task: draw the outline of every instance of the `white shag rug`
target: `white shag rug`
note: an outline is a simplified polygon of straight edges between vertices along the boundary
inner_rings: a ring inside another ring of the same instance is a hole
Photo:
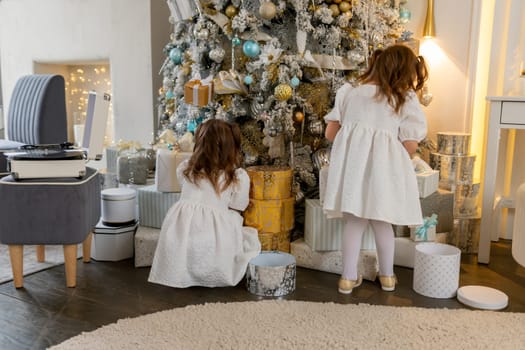
[[[325,303],[277,300],[265,300],[253,302],[219,303],[190,306],[155,313],[135,318],[124,319],[91,332],[80,334],[50,349],[56,350],[63,349],[258,349],[460,349],[525,349],[525,313],[421,308]]]
[[[23,264],[23,272],[24,276],[30,274],[50,268],[64,263],[63,246],[61,245],[49,245],[45,246],[45,262],[38,262],[36,254],[36,246],[30,245],[25,245],[23,251],[24,251]],[[8,247],[7,245],[0,244],[0,284],[11,281],[13,278]],[[78,248],[77,257],[82,257],[82,245],[79,243]]]

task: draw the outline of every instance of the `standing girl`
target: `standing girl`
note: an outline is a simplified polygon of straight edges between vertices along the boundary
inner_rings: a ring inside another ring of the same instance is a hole
[[[175,287],[203,286],[211,287],[236,285],[244,276],[249,260],[261,252],[256,228],[243,227],[243,219],[238,211],[243,211],[249,203],[249,191],[250,181],[246,171],[241,168],[241,141],[239,126],[215,118],[200,124],[196,131],[194,152],[190,159],[181,163],[176,172],[182,188],[180,198],[169,210],[163,222],[148,281]]]
[[[358,276],[357,267],[363,233],[369,222],[374,230],[379,264],[379,278],[383,291],[393,291],[397,282],[393,272],[394,236],[392,225],[419,225],[423,223],[416,177],[410,157],[416,150],[419,142],[426,136],[427,126],[425,117],[415,93],[422,89],[428,75],[424,59],[416,56],[409,47],[401,45],[395,45],[382,50],[377,50],[371,57],[368,70],[358,79],[359,85],[355,88],[346,83],[337,91],[334,108],[325,118],[327,125],[325,136],[333,142],[323,209],[329,217],[343,217],[344,222],[343,245],[343,271],[338,287],[339,293],[350,294],[353,288],[361,285],[362,277]]]

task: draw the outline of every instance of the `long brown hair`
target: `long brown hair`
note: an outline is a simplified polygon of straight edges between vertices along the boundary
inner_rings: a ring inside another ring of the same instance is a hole
[[[238,125],[217,119],[210,119],[199,125],[195,133],[195,144],[193,153],[189,160],[188,167],[184,170],[183,174],[190,182],[195,183],[200,179],[208,179],[212,184],[217,194],[219,194],[232,184],[237,182],[235,171],[241,164],[241,133]],[[223,173],[224,177],[224,181],[221,187],[219,181]]]
[[[357,80],[362,83],[370,83],[378,86],[377,98],[385,97],[387,101],[395,110],[398,113],[406,101],[406,93],[410,90],[417,92],[423,88],[425,82],[428,78],[428,72],[424,58],[415,54],[408,46],[398,44],[389,47],[383,50],[380,49],[373,52],[369,60],[369,65],[367,70]]]

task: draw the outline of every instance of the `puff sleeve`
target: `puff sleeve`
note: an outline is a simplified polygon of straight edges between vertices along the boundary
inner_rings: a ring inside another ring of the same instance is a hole
[[[234,185],[229,204],[229,208],[241,211],[245,210],[249,203],[249,198],[250,180],[249,176],[245,170],[241,168],[236,170],[236,175],[238,182]]]
[[[345,98],[352,87],[350,84],[346,83],[338,89],[336,94],[334,106],[332,109],[324,118],[325,122],[332,121],[341,123],[342,116],[345,110],[346,106],[346,100]]]
[[[176,176],[179,183],[179,184],[183,185],[182,184],[185,180],[185,178],[183,172],[187,167],[188,165],[188,161],[187,159],[183,161],[177,166],[176,172]]]
[[[408,141],[415,141],[419,142],[425,138],[427,133],[427,121],[418,99],[415,93],[411,91],[407,97],[407,99],[401,111],[401,120],[399,128],[399,139],[401,142]]]

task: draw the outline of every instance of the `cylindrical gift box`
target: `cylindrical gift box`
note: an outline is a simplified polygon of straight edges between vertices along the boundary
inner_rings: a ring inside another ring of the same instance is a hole
[[[282,232],[276,233],[258,232],[258,237],[261,244],[261,250],[275,251],[275,250],[284,252],[289,253],[290,251],[290,231],[286,231]]]
[[[296,269],[296,260],[294,256],[287,253],[271,251],[262,251],[259,255],[249,261],[246,276],[246,285],[249,292],[261,296],[283,296],[295,291]]]
[[[413,289],[418,293],[425,296],[435,298],[450,298],[455,297],[459,284],[460,259],[461,251],[457,248],[447,244],[428,242],[430,243],[420,243],[415,246],[415,252],[413,282]]]
[[[479,242],[480,228],[481,218],[459,218],[454,221],[454,228],[452,232],[447,236],[447,241],[448,243],[457,247],[461,250],[462,253],[469,254],[474,254],[478,253]]]
[[[474,164],[476,156],[474,155],[449,155],[438,153],[431,153],[430,158],[430,166],[434,169],[439,171],[439,188],[447,190],[453,189],[459,184],[471,184],[473,181],[473,176]]]
[[[437,152],[442,154],[451,155],[465,155],[469,154],[470,142],[471,138],[471,134],[467,133],[453,132],[437,132]]]
[[[136,190],[129,188],[111,188],[101,191],[101,218],[103,223],[111,225],[128,223],[136,220],[136,207],[135,202],[136,194]]]
[[[263,166],[254,166],[246,168],[246,170],[250,178],[251,183],[250,190],[250,198],[259,200],[284,199],[290,198],[292,195],[292,181],[293,173],[290,167]]]
[[[473,184],[462,184],[456,185],[454,200],[454,217],[472,217],[478,215],[478,199],[480,187],[480,183],[475,183]]]

